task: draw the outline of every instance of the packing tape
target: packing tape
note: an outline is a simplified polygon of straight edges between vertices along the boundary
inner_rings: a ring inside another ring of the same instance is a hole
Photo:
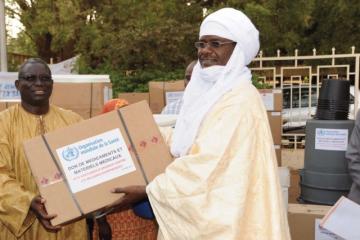
[[[120,119],[123,125],[128,138],[131,145],[131,149],[132,149],[135,156],[137,162],[140,167],[141,172],[146,183],[147,184],[149,183],[148,179],[145,173],[143,166],[136,148],[129,133],[127,126],[121,113],[120,109],[118,109],[117,112]]]
[[[74,194],[71,190],[69,183],[66,178],[63,170],[57,161],[44,135],[41,135],[42,138],[49,153],[53,161],[58,169],[61,173],[63,177],[63,179],[67,187],[74,202],[76,206],[81,214],[82,215],[84,215],[84,213],[80,206],[80,205],[76,198]]]

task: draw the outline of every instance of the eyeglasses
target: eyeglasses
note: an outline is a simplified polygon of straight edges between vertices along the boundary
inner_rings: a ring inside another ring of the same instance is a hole
[[[51,76],[47,75],[28,75],[26,76],[21,76],[18,78],[25,80],[27,82],[32,83],[36,82],[37,78],[38,79],[42,82],[47,83],[51,82],[52,80]]]
[[[215,48],[213,49],[219,48],[223,45],[230,44],[236,44],[236,42],[230,41],[228,42],[214,41],[205,42],[201,41],[197,41],[199,42],[195,42],[195,44],[194,44],[197,49],[203,49],[207,47],[207,46],[211,48]]]

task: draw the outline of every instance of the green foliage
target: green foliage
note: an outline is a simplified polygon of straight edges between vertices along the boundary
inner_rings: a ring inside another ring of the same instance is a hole
[[[18,39],[10,39],[9,51],[38,56],[48,61],[52,57],[56,60],[64,60],[80,53],[79,69],[81,73],[97,73],[110,74],[116,91],[146,91],[148,81],[156,79],[177,79],[183,77],[183,70],[190,61],[196,58],[196,51],[192,43],[198,39],[198,32],[204,9],[209,13],[223,7],[233,7],[244,11],[259,29],[262,49],[265,55],[274,55],[279,48],[283,54],[292,53],[296,47],[304,54],[310,54],[314,47],[321,53],[330,53],[332,46],[336,47],[338,53],[347,53],[352,45],[356,45],[360,36],[360,2],[347,0],[335,1],[311,0],[156,0],[149,1],[139,0],[106,0],[100,1],[78,0],[7,0],[7,15],[18,16],[25,28]]]
[[[259,76],[253,73],[252,74],[252,84],[258,89],[268,89],[272,88],[271,85],[268,84],[262,81],[260,81]]]
[[[308,39],[306,43],[306,48],[316,48],[319,53],[329,53],[332,47],[335,47],[337,53],[349,53],[352,46],[360,47],[358,43],[360,36],[360,14],[359,16],[360,8],[360,1],[344,0],[335,1],[313,0],[315,2],[309,27],[306,31],[306,35]]]
[[[161,81],[176,80],[183,79],[184,71],[183,69],[180,69],[172,72],[164,72],[156,70],[152,70],[146,71],[147,70],[139,71],[134,71],[127,75],[123,73],[113,72],[110,74],[113,85],[113,89],[115,96],[120,92],[148,92],[148,81]]]
[[[35,56],[36,54],[35,46],[33,42],[23,31],[18,34],[17,38],[12,38],[8,40],[9,44],[8,43],[7,48],[8,52],[15,53],[32,56]]]
[[[120,0],[115,0],[110,3],[103,3],[101,7],[97,8],[94,17],[94,21],[88,23],[81,30],[81,38],[77,45],[77,49],[89,64],[90,68],[95,68],[107,66],[113,69],[129,70],[142,69],[159,69],[171,70],[180,66],[184,65],[195,57],[195,49],[192,44],[197,38],[198,27],[197,23],[201,22],[201,8],[193,6],[189,7],[183,1],[173,0],[164,1],[160,0],[146,1]]]
[[[80,73],[105,74],[109,74],[111,81],[113,85],[112,87],[114,96],[116,96],[121,92],[148,92],[148,81],[161,81],[178,80],[184,78],[184,71],[185,67],[178,69],[170,71],[162,71],[154,69],[150,70],[144,70],[126,71],[114,70],[106,66],[102,68],[93,69],[87,66],[87,65],[83,58],[80,58],[77,64],[79,65],[77,67],[80,71]]]

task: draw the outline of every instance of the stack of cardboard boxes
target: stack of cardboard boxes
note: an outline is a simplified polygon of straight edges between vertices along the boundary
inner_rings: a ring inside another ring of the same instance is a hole
[[[156,81],[150,81],[148,84],[149,88],[149,92],[145,93],[120,93],[117,97],[127,100],[131,104],[144,100],[148,101],[151,110],[153,114],[159,114],[166,105],[172,102],[182,98],[183,92],[185,88],[184,80],[178,80],[174,81],[168,81],[164,82]]]
[[[112,89],[110,80],[108,75],[53,75],[54,82],[53,91],[50,101],[53,104],[63,108],[72,110],[80,115],[85,119],[87,119],[97,115],[100,113],[105,102],[112,98]],[[14,82],[17,78],[17,73],[13,72],[14,73],[1,73],[0,78],[0,111],[20,102],[20,96],[15,87]]]
[[[278,163],[279,166],[281,166],[281,146],[282,124],[282,113],[281,115],[282,107],[282,93],[281,89],[259,89],[259,91],[263,100],[265,107],[267,111],[268,118],[272,134]]]
[[[288,218],[291,236],[291,240],[320,240],[331,239],[335,240],[341,238],[333,238],[327,234],[326,238],[321,237],[321,229],[317,226],[316,221],[318,218],[318,221],[321,220],[330,209],[330,206],[315,205],[301,204],[297,204],[289,203],[288,208]]]
[[[120,93],[117,97],[125,99],[130,103],[134,103],[143,100],[147,100],[154,115],[155,114],[160,114],[165,105],[182,97],[183,92],[185,87],[184,84],[184,80],[179,80],[175,81],[171,81],[161,82],[149,81],[149,93]],[[263,99],[268,114],[268,118],[274,142],[275,149],[278,163],[279,167],[281,164],[281,146],[282,124],[282,119],[281,115],[282,107],[282,91],[279,89],[260,89],[259,91]]]
[[[85,119],[91,118],[100,114],[104,104],[110,99],[112,99],[112,86],[108,75],[53,75],[54,85],[53,93],[50,100],[52,104],[56,105],[63,108],[72,110],[81,115]]]

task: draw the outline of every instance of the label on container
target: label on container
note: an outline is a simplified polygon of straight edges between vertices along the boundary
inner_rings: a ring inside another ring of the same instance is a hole
[[[19,101],[20,101],[20,94],[18,90],[16,88],[14,83],[12,82],[8,82],[4,81],[6,82],[0,82],[0,101],[4,102]]]
[[[172,103],[173,102],[180,101],[182,99],[184,92],[182,91],[178,91],[174,92],[166,92],[165,97],[166,104]]]
[[[320,128],[316,128],[315,139],[315,149],[317,150],[321,150],[342,151],[346,151],[348,142],[348,130],[346,129],[332,129]]]
[[[267,111],[273,111],[274,109],[274,94],[272,93],[260,93],[261,96],[264,104]]]
[[[118,128],[103,133],[74,143],[57,149],[56,150],[72,192],[75,193],[81,191],[123,175],[127,174],[136,170],[135,166],[128,149],[119,129]]]

